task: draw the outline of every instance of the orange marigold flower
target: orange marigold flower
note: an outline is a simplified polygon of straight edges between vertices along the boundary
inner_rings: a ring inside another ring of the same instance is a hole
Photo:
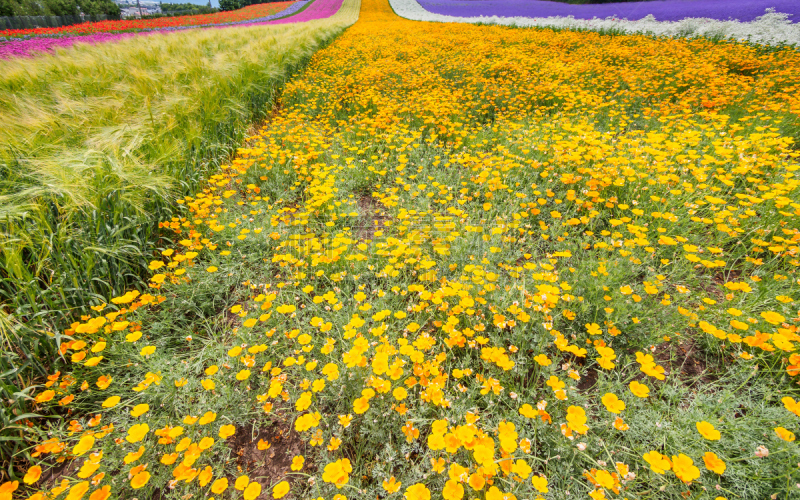
[[[251,482],[243,492],[243,496],[244,500],[255,500],[261,494],[262,486],[257,482]]]
[[[150,478],[150,473],[147,471],[142,471],[132,478],[131,483],[131,488],[138,489],[146,485]]]
[[[655,472],[659,474],[664,474],[668,470],[672,469],[672,465],[667,456],[663,455],[656,451],[651,451],[642,456],[650,464],[650,468]]]
[[[30,485],[36,483],[39,479],[41,477],[42,471],[41,467],[38,464],[29,468],[25,475],[23,479],[24,483]]]
[[[781,439],[788,442],[793,442],[796,438],[794,433],[788,430],[783,427],[775,427],[774,430],[777,436]]]
[[[288,493],[290,489],[290,484],[286,481],[282,481],[274,486],[272,494],[274,499],[279,499],[283,497]]]
[[[539,475],[533,475],[532,478],[532,484],[535,489],[541,493],[548,493],[549,491],[547,477]]]
[[[228,488],[229,484],[227,478],[222,478],[215,480],[211,487],[211,491],[216,494],[220,494]]]
[[[72,453],[77,456],[81,456],[92,448],[95,442],[95,437],[87,435],[82,437],[77,444],[73,449]]]
[[[410,486],[405,490],[404,497],[407,500],[430,500],[431,494],[427,487],[424,484],[418,483]]]
[[[704,464],[707,469],[720,475],[723,474],[726,469],[726,464],[715,453],[711,452],[706,452],[703,456]]]
[[[722,434],[717,430],[714,427],[711,423],[705,421],[701,421],[696,423],[697,430],[705,439],[710,440],[719,440]]]
[[[384,480],[382,483],[382,488],[390,494],[396,493],[401,487],[401,482],[397,481],[395,477],[391,476],[388,480]]]
[[[224,425],[220,427],[218,434],[222,439],[226,439],[231,436],[235,434],[236,430],[236,426],[228,424],[230,425]]]
[[[678,456],[672,456],[672,467],[674,472],[679,479],[685,483],[688,483],[700,477],[700,472],[698,468],[694,466],[691,458],[683,454],[679,454]]]
[[[245,489],[250,482],[249,476],[245,475],[240,475],[236,480],[234,484],[234,488],[241,491]]]
[[[90,495],[89,500],[107,500],[111,495],[111,485],[105,485],[100,488],[96,490]]]
[[[350,460],[346,458],[344,458],[328,464],[325,466],[322,478],[325,482],[334,484],[339,489],[349,482],[349,473],[352,472],[352,466]]]
[[[442,495],[445,500],[461,500],[464,495],[464,489],[462,485],[458,482],[452,479],[451,479],[446,482],[443,490]]]
[[[625,409],[625,403],[618,398],[615,394],[610,393],[606,393],[601,400],[605,406],[608,411],[615,414],[619,414],[623,410]]]
[[[640,398],[646,398],[649,396],[650,390],[647,386],[636,381],[632,381],[629,385],[631,392],[636,396]]]
[[[481,490],[484,486],[486,481],[482,474],[477,473],[473,473],[469,476],[468,483],[474,490]]]

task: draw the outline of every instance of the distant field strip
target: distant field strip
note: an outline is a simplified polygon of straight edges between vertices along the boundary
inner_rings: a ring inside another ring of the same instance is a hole
[[[298,14],[290,17],[278,19],[270,22],[269,24],[279,24],[303,22],[319,19],[323,19],[332,16],[338,12],[342,6],[344,0],[315,0],[310,6]]]
[[[136,36],[179,31],[201,28],[224,28],[253,26],[263,24],[283,24],[301,22],[327,18],[338,12],[342,4],[342,0],[307,0],[293,3],[286,8],[268,16],[264,16],[259,18],[219,24],[195,25],[160,28],[148,28],[140,31],[99,33],[91,35],[58,37],[54,38],[44,37],[18,39],[13,39],[4,43],[0,42],[0,60],[12,57],[31,57],[43,52],[49,52],[61,47],[69,47],[80,43],[92,44],[116,41]],[[289,3],[274,4],[280,6]]]
[[[55,28],[41,28],[0,30],[0,37],[83,35],[102,33],[159,30],[164,29],[175,29],[185,27],[204,27],[218,25],[229,25],[253,21],[259,21],[286,10],[294,3],[287,1],[262,4],[251,5],[237,10],[189,16],[163,17],[148,19],[129,19],[89,22]],[[300,2],[302,7],[306,2]]]
[[[543,15],[537,16],[533,13],[540,4],[554,4],[554,2],[530,2],[523,3],[511,1],[474,2],[468,3],[464,2],[401,0],[389,0],[393,10],[402,17],[413,20],[452,23],[476,23],[526,27],[549,27],[559,29],[570,29],[621,32],[630,34],[637,33],[671,37],[705,37],[713,39],[726,39],[772,45],[787,45],[800,46],[800,24],[791,21],[800,21],[800,15],[788,16],[800,13],[800,3],[791,3],[783,10],[768,12],[761,10],[761,15],[748,22],[718,19],[736,14],[734,9],[724,8],[716,7],[720,14],[715,19],[691,17],[693,12],[702,13],[706,11],[687,8],[681,17],[677,2],[641,2],[659,9],[661,4],[672,4],[676,12],[663,18],[680,20],[661,21],[650,15],[634,20],[615,18],[600,18],[605,14],[612,15],[609,6],[556,4],[543,7]],[[552,16],[547,14],[556,11],[570,12],[569,15]],[[752,18],[752,8],[748,8],[743,18]],[[590,7],[595,14],[580,14]],[[526,11],[531,13],[525,15],[519,14]],[[782,6],[786,3],[777,2]]]
[[[420,5],[426,10],[438,14],[466,17],[490,16],[535,18],[562,17],[572,17],[585,20],[610,18],[615,19],[640,20],[651,16],[658,21],[680,21],[686,18],[704,18],[723,21],[730,20],[749,22],[763,15],[767,9],[773,9],[778,12],[789,14],[794,22],[800,21],[800,3],[794,0],[645,0],[596,4],[570,4],[559,1],[545,0],[419,0]]]

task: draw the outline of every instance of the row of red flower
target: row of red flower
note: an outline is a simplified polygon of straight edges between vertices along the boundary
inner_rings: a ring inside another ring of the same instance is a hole
[[[63,34],[78,35],[140,30],[227,23],[255,19],[271,15],[287,8],[292,1],[280,2],[252,5],[238,10],[199,15],[178,17],[167,17],[151,19],[138,19],[94,22],[90,22],[56,28],[14,29],[0,31],[0,36],[8,36],[15,37],[29,35],[54,35]]]

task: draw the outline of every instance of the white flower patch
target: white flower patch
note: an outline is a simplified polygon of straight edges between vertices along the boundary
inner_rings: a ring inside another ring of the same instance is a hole
[[[415,0],[389,0],[391,6],[398,15],[411,20],[436,22],[477,23],[494,24],[521,27],[547,27],[567,29],[598,30],[612,30],[631,34],[636,33],[658,36],[693,38],[700,37],[719,39],[726,39],[771,45],[785,44],[800,47],[800,24],[790,22],[787,14],[775,12],[774,9],[767,9],[766,13],[751,22],[721,21],[708,18],[687,18],[680,21],[657,21],[651,14],[640,20],[631,21],[608,18],[602,19],[597,18],[586,20],[560,16],[538,18],[485,16],[477,17],[460,17],[437,14],[427,11]]]

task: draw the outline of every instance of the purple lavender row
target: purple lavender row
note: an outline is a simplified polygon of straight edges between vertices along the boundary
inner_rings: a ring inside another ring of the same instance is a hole
[[[550,1],[539,0],[418,0],[419,4],[427,11],[438,14],[461,17],[475,17],[486,16],[539,18],[557,16],[571,16],[577,19],[611,18],[633,20],[640,20],[652,14],[657,21],[679,21],[686,18],[709,18],[719,20],[738,20],[742,22],[749,22],[763,15],[767,8],[773,8],[778,12],[789,14],[794,22],[800,22],[800,0],[670,0],[631,2],[602,4],[567,4]]]
[[[138,36],[161,32],[166,32],[200,28],[218,28],[234,26],[247,26],[266,23],[292,15],[307,5],[312,0],[302,0],[294,3],[286,9],[275,14],[254,19],[224,23],[177,27],[151,28],[133,32],[115,33],[105,33],[86,35],[66,35],[31,37],[7,39],[0,38],[0,59],[7,59],[13,57],[31,57],[42,52],[52,52],[58,47],[68,47],[78,43],[94,44],[119,40],[133,36]]]
[[[315,0],[313,4],[307,9],[301,13],[290,18],[283,18],[269,22],[269,24],[281,24],[299,22],[303,22],[327,18],[332,16],[338,12],[343,4],[343,0]]]

